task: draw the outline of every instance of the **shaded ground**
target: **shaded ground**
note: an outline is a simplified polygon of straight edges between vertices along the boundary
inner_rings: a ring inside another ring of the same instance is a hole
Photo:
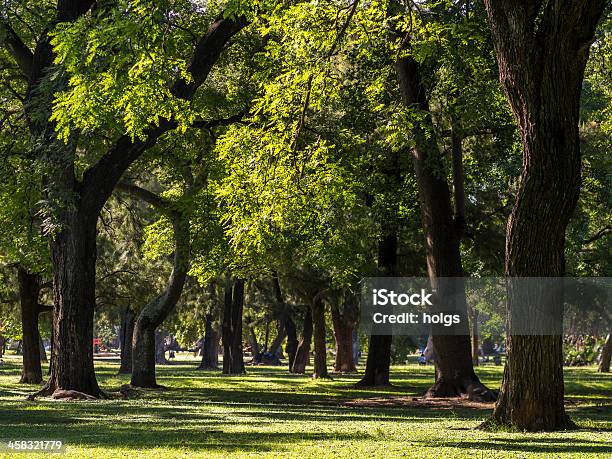
[[[612,439],[612,376],[597,374],[592,368],[567,369],[568,411],[581,428],[577,431],[530,435],[514,432],[483,432],[475,429],[490,413],[488,404],[461,405],[458,400],[424,401],[419,398],[431,382],[433,368],[415,365],[394,367],[392,381],[396,386],[377,390],[352,388],[360,375],[335,376],[333,381],[314,381],[307,376],[288,375],[282,367],[249,367],[245,377],[226,377],[214,372],[195,370],[196,363],[176,362],[159,368],[159,382],[168,388],[162,391],[143,391],[139,397],[127,400],[115,399],[91,402],[26,401],[24,396],[37,388],[17,384],[20,369],[16,358],[9,358],[7,363],[0,366],[0,439],[61,439],[67,446],[66,457],[133,458],[259,456],[284,457],[331,457],[498,458],[517,457],[610,458]],[[101,385],[107,391],[116,391],[130,378],[116,375],[118,365],[99,361],[96,367]],[[498,388],[502,367],[486,366],[477,371],[490,387]]]

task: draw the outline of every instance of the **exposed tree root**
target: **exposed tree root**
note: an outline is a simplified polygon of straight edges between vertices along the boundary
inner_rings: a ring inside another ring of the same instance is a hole
[[[424,396],[426,398],[452,398],[457,397],[466,398],[471,401],[487,403],[488,402],[493,402],[497,400],[497,393],[489,389],[483,384],[479,380],[467,379],[460,381],[447,381],[443,379],[439,379],[433,386],[428,389]]]

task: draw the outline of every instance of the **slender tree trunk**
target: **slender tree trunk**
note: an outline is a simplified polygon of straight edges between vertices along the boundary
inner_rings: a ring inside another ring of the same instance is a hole
[[[297,332],[295,323],[291,316],[291,312],[284,300],[280,284],[278,273],[274,273],[273,280],[273,286],[277,303],[280,305],[281,313],[282,328],[286,334],[287,340],[286,350],[288,358],[288,363],[289,371],[292,373],[298,347]]]
[[[285,329],[287,333],[287,342],[285,350],[286,350],[288,360],[289,370],[292,371],[293,365],[295,361],[298,348],[298,343],[296,325],[291,316],[289,311],[286,311],[284,321],[285,325]]]
[[[242,331],[242,320],[244,300],[244,280],[240,279],[231,280],[230,275],[226,276],[225,297],[225,303],[223,321],[223,374],[237,375],[246,373],[243,358]]]
[[[132,371],[132,347],[135,321],[136,317],[133,310],[128,306],[126,306],[123,311],[122,324],[120,334],[120,338],[121,352],[120,356],[121,364],[118,373],[123,374],[130,374]]]
[[[41,363],[46,363],[49,361],[48,360],[46,352],[42,338],[39,333],[39,345],[40,353],[41,359],[40,357]]]
[[[603,345],[599,359],[599,363],[598,370],[599,372],[606,373],[610,371],[610,367],[612,356],[612,333],[607,335],[604,345]]]
[[[325,311],[323,299],[317,295],[313,300],[311,305],[313,321],[314,349],[315,353],[313,374],[313,378],[318,379],[328,379],[330,378],[327,367],[326,334],[326,330]]]
[[[509,425],[527,431],[567,429],[574,426],[564,410],[562,333],[543,336],[514,335],[511,329],[516,320],[526,320],[518,314],[539,311],[553,320],[562,319],[563,311],[562,294],[542,304],[535,298],[525,298],[518,285],[519,277],[563,277],[565,273],[565,232],[579,196],[581,159],[578,125],[580,96],[585,68],[596,27],[608,2],[604,0],[555,2],[536,1],[528,3],[511,0],[485,0],[501,81],[518,124],[523,150],[523,167],[514,206],[507,226],[505,271],[508,278],[508,318],[507,357],[500,395],[493,414],[494,423]]]
[[[365,373],[361,380],[355,385],[359,387],[364,387],[387,386],[391,385],[389,377],[391,358],[392,335],[372,335],[370,338]],[[397,273],[397,255],[398,239],[396,230],[392,230],[379,242],[378,253],[378,265],[383,275],[390,276],[395,276]]]
[[[3,357],[5,344],[5,340],[4,336],[0,334],[0,359],[4,358]]]
[[[287,336],[285,329],[284,322],[281,318],[277,322],[277,332],[275,337],[270,346],[270,353],[277,356],[279,359],[283,358],[282,344],[284,340]]]
[[[420,121],[413,123],[412,134],[414,139],[413,154],[419,194],[422,222],[425,234],[428,272],[432,288],[439,290],[442,286],[438,281],[439,278],[459,278],[464,275],[461,264],[460,241],[465,223],[463,215],[463,182],[461,169],[456,167],[454,173],[457,204],[457,219],[454,218],[449,186],[444,173],[444,166],[437,142],[425,89],[422,82],[420,66],[411,55],[397,59],[396,70],[404,104],[410,108],[416,108],[422,111],[423,115]],[[434,332],[432,338],[437,357],[436,362],[436,382],[425,394],[429,397],[451,397],[467,395],[471,400],[492,401],[496,396],[482,384],[474,372],[468,326],[464,323],[463,335],[441,335],[441,328]],[[467,319],[467,306],[464,283],[459,280],[448,283],[457,302],[455,308],[463,317]],[[453,150],[461,152],[460,137],[453,135]],[[403,44],[406,49],[410,47],[410,37],[406,36]],[[455,162],[460,162],[460,156],[454,158]]]
[[[166,365],[170,362],[166,358],[166,341],[167,333],[159,330],[155,330],[155,365]]]
[[[206,316],[205,329],[205,335],[202,341],[202,361],[199,367],[199,369],[205,370],[218,368],[218,336],[213,327],[213,316],[209,312]]]
[[[36,274],[32,274],[20,267],[18,271],[19,288],[22,323],[22,340],[23,362],[22,373],[20,382],[30,384],[38,384],[42,382],[42,376],[40,346],[40,338],[38,325],[39,309],[40,276]]]
[[[136,320],[134,327],[132,355],[132,373],[131,382],[132,386],[154,388],[159,387],[156,381],[155,370],[156,361],[167,363],[165,359],[165,349],[162,342],[160,342],[161,334],[156,334],[157,329],[174,309],[180,298],[190,265],[190,234],[189,219],[180,212],[171,211],[174,234],[174,255],[173,268],[165,291],[154,299],[143,308]]]
[[[250,324],[247,327],[247,333],[249,345],[251,349],[252,358],[252,362],[255,363],[260,360],[260,353],[261,353],[254,328]]]
[[[298,346],[291,371],[293,373],[300,374],[304,374],[310,355],[310,351],[313,334],[313,318],[311,308],[312,307],[308,306],[306,312],[304,319],[304,325],[302,334],[302,338]]]
[[[471,341],[472,357],[473,365],[478,367],[479,363],[479,351],[478,322],[478,318],[479,314],[477,309],[472,308],[471,321]]]

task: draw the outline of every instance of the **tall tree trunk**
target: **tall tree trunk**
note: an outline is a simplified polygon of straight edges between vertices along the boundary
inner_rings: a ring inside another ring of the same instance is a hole
[[[313,333],[313,319],[311,307],[307,307],[304,319],[304,325],[302,334],[302,338],[298,346],[291,370],[292,373],[300,374],[304,374],[310,355],[310,351]]]
[[[38,384],[42,382],[41,356],[40,349],[40,340],[38,319],[39,315],[39,296],[41,288],[39,275],[30,273],[23,268],[19,267],[18,272],[19,290],[21,311],[23,364],[20,382],[30,384]]]
[[[287,354],[289,369],[291,372],[295,361],[298,348],[298,343],[296,326],[294,321],[290,314],[290,311],[286,310],[284,319],[285,329],[287,333],[287,343],[285,349]]]
[[[598,371],[604,373],[610,372],[610,367],[612,356],[612,333],[607,335],[607,336],[599,357],[599,362]]]
[[[389,377],[390,370],[392,337],[391,335],[372,335],[370,338],[365,373],[361,380],[355,386],[362,387],[387,386],[391,385]],[[395,276],[397,273],[397,265],[398,261],[397,254],[398,243],[397,230],[392,228],[379,243],[378,252],[378,267],[382,274],[386,276]],[[396,167],[396,173],[400,173]],[[397,214],[393,217],[397,218]]]
[[[334,334],[336,345],[336,355],[334,367],[334,371],[345,373],[356,372],[356,364],[353,351],[353,333],[355,329],[357,317],[357,307],[349,301],[344,300],[342,312],[338,304],[332,304],[331,311]]]
[[[38,394],[50,395],[57,390],[72,390],[98,397],[102,395],[95,376],[93,357],[93,321],[95,302],[96,221],[97,213],[93,215],[89,212],[79,209],[63,219],[69,222],[66,228],[52,238],[51,245],[54,285],[54,299],[53,330],[50,374],[47,384]]]
[[[218,336],[213,327],[213,316],[209,312],[206,316],[204,339],[202,341],[202,360],[199,369],[205,370],[218,368]]]
[[[315,353],[313,374],[313,378],[318,379],[328,379],[330,378],[327,367],[326,334],[326,330],[325,311],[323,299],[318,294],[312,301],[311,308],[312,311],[313,325],[314,349]]]
[[[477,308],[471,308],[472,312],[471,317],[471,341],[472,359],[474,367],[479,365],[479,353],[478,320],[479,314]]]
[[[131,307],[125,306],[123,313],[122,322],[120,333],[120,340],[121,350],[120,357],[121,363],[118,372],[120,374],[128,374],[132,372],[132,346],[134,329],[136,316]]]
[[[224,308],[222,332],[223,336],[223,374],[237,375],[246,373],[244,365],[243,355],[242,334],[244,295],[244,287],[245,281],[241,279],[234,279],[233,282],[229,274],[226,278]]]
[[[276,300],[280,307],[281,313],[282,328],[286,334],[287,340],[286,350],[288,358],[288,363],[289,371],[292,373],[298,347],[297,332],[295,323],[291,315],[291,311],[284,300],[280,284],[279,274],[275,272],[272,281],[275,294]]]
[[[513,335],[511,327],[515,320],[526,320],[518,314],[539,310],[555,320],[563,318],[562,294],[546,304],[538,303],[537,299],[524,297],[515,279],[521,277],[563,277],[565,273],[565,232],[579,196],[581,159],[578,128],[580,96],[586,63],[596,27],[608,2],[604,0],[552,2],[536,1],[527,3],[516,0],[485,0],[501,81],[518,124],[523,150],[523,167],[514,206],[507,227],[505,272],[508,277],[508,318],[507,357],[500,395],[493,414],[494,422],[530,431],[565,429],[574,426],[564,410],[562,334],[542,336]]]
[[[0,336],[0,361],[3,357],[5,344],[5,339],[3,335],[1,333]]]
[[[247,325],[247,334],[249,345],[251,349],[252,361],[254,363],[258,362],[260,358],[260,353],[261,353],[254,328],[250,325]]]
[[[165,291],[150,302],[143,308],[135,322],[132,345],[132,373],[131,382],[132,386],[153,388],[159,387],[156,381],[155,370],[155,364],[158,357],[157,349],[163,349],[163,345],[156,345],[156,330],[174,309],[180,298],[190,265],[190,235],[189,218],[178,211],[167,211],[172,218],[174,237],[174,253],[173,268]],[[165,363],[165,352],[163,360]]]
[[[445,286],[439,283],[438,278],[461,278],[463,274],[460,251],[460,240],[464,225],[464,218],[462,213],[463,199],[463,185],[461,169],[455,168],[455,185],[457,189],[458,211],[456,220],[454,217],[449,186],[444,173],[444,164],[438,147],[426,92],[422,82],[420,65],[411,55],[397,59],[396,70],[404,104],[409,108],[416,108],[422,111],[423,115],[419,121],[413,124],[412,133],[414,140],[413,153],[426,246],[428,274],[432,288],[439,290]],[[432,337],[436,355],[436,379],[434,384],[425,394],[429,397],[452,397],[465,395],[473,400],[490,401],[495,400],[495,395],[480,382],[473,369],[469,329],[465,323],[462,335],[441,335],[441,329],[436,330]],[[464,282],[459,280],[446,283],[453,291],[446,292],[457,300],[455,308],[464,318],[468,317]],[[453,141],[453,150],[461,151],[460,139],[455,135]],[[410,36],[406,35],[403,44],[404,50],[410,47]]]

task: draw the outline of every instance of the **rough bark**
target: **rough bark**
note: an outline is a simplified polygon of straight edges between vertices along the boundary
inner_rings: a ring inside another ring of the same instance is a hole
[[[218,335],[213,326],[213,316],[209,312],[206,316],[204,339],[202,341],[202,360],[199,369],[203,370],[218,369]]]
[[[118,372],[120,374],[128,374],[132,372],[132,346],[134,329],[136,316],[133,310],[129,306],[125,306],[123,313],[120,335],[121,352],[120,357],[121,363]]]
[[[19,383],[38,384],[42,382],[39,324],[38,322],[39,314],[39,296],[41,288],[39,275],[31,273],[20,267],[18,271],[19,290],[22,327],[22,341],[23,363],[21,378]]]
[[[432,288],[439,291],[443,287],[437,279],[453,277],[459,278],[463,276],[460,251],[460,241],[465,223],[463,215],[463,184],[461,168],[456,167],[454,177],[457,190],[458,210],[455,218],[452,205],[450,188],[444,173],[444,166],[438,146],[426,92],[422,82],[420,64],[411,56],[398,58],[395,66],[404,104],[410,108],[416,108],[422,112],[422,118],[413,124],[412,133],[414,144],[412,150],[418,187],[422,222],[425,236],[428,274]],[[437,357],[436,362],[436,379],[434,384],[425,394],[429,397],[445,397],[466,396],[473,400],[492,401],[496,396],[480,382],[473,369],[471,346],[467,324],[464,324],[463,335],[442,335],[438,329],[432,337]],[[456,298],[455,310],[467,318],[467,304],[463,282],[459,281],[447,283],[455,291],[447,293]],[[457,153],[461,151],[460,139],[455,133],[453,141],[453,148]],[[402,45],[406,49],[410,47],[410,36],[407,34]],[[454,161],[460,162],[460,156]]]
[[[564,247],[566,227],[574,211],[579,196],[581,159],[578,128],[580,96],[586,63],[596,27],[607,3],[605,0],[536,1],[527,3],[515,0],[485,0],[501,81],[518,125],[523,151],[523,166],[515,202],[507,227],[505,272],[508,277],[508,321],[511,328],[519,311],[543,309],[554,318],[562,318],[562,296],[546,304],[530,304],[515,287],[517,277],[562,277],[565,273]],[[562,346],[562,335],[532,336],[510,334],[507,339],[507,357],[500,395],[493,414],[493,422],[531,431],[566,429],[574,425],[564,411],[564,394]]]
[[[324,301],[319,294],[312,301],[311,308],[312,312],[313,324],[314,352],[315,352],[313,374],[313,378],[318,379],[328,379],[330,378],[327,367],[326,333],[326,327]]]
[[[610,372],[610,367],[612,356],[612,333],[607,335],[604,345],[603,345],[599,359],[598,371],[604,373]]]
[[[353,353],[353,333],[356,326],[358,315],[357,305],[350,301],[345,300],[341,311],[339,304],[332,304],[331,309],[332,320],[336,347],[336,355],[334,367],[335,372],[349,373],[357,371]]]
[[[155,365],[158,358],[158,350],[163,348],[163,344],[157,344],[156,330],[174,309],[181,296],[190,265],[190,235],[189,218],[180,211],[169,207],[166,202],[154,204],[159,208],[164,210],[172,219],[174,238],[174,255],[172,271],[165,291],[159,295],[144,307],[137,318],[134,326],[132,356],[132,372],[131,385],[139,387],[158,387],[155,375]],[[149,197],[152,202],[159,197],[154,195]],[[163,363],[166,363],[164,352]]]
[[[98,161],[84,173],[81,182],[75,177],[76,135],[67,145],[57,139],[53,123],[49,121],[55,91],[63,89],[67,81],[59,79],[50,84],[44,80],[55,59],[48,34],[44,32],[32,53],[21,41],[4,19],[0,19],[3,38],[0,43],[12,55],[29,83],[24,105],[28,125],[40,148],[36,153],[45,161],[44,186],[52,228],[50,239],[51,258],[53,270],[54,296],[53,344],[49,380],[42,390],[31,396],[50,395],[57,390],[72,390],[96,397],[102,395],[95,378],[92,347],[95,294],[96,230],[99,213],[122,175],[132,163],[164,133],[176,127],[177,123],[171,120],[161,119],[158,125],[145,129],[146,140],[132,140],[130,135],[121,136]],[[230,39],[248,24],[244,18],[221,18],[210,26],[206,34],[198,40],[188,68],[191,78],[187,81],[180,77],[171,88],[172,95],[190,100],[205,80]],[[73,22],[91,9],[94,0],[58,1],[55,22]],[[47,30],[54,28],[51,23]]]
[[[311,307],[307,307],[304,319],[304,325],[301,339],[297,348],[296,353],[291,370],[292,373],[300,374],[304,374],[309,360],[311,345],[313,334],[313,319]]]
[[[234,279],[233,282],[229,274],[226,278],[223,321],[222,327],[223,355],[223,374],[237,375],[246,373],[244,364],[243,355],[242,335],[244,296],[244,287],[245,281],[241,279]]]

